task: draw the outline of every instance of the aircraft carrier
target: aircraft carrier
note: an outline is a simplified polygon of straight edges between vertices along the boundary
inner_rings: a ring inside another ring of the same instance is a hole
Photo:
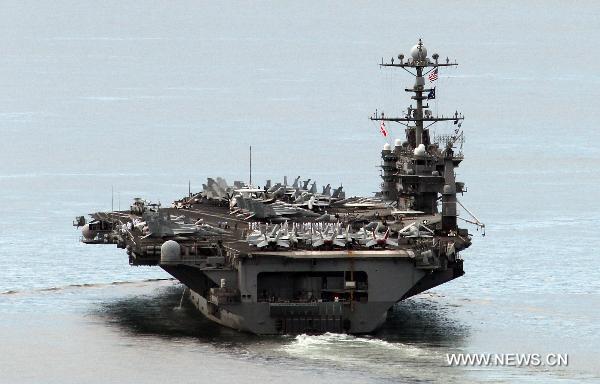
[[[76,218],[73,225],[82,228],[82,241],[87,244],[115,244],[126,251],[131,265],[159,266],[184,284],[192,302],[207,318],[228,327],[257,334],[284,334],[329,332],[370,333],[382,325],[390,308],[397,302],[464,275],[460,252],[471,245],[472,234],[457,225],[459,218],[484,230],[484,225],[463,207],[467,217],[459,217],[460,195],[467,191],[464,183],[455,180],[455,170],[463,160],[462,113],[435,116],[427,103],[435,98],[435,85],[440,71],[457,64],[434,53],[430,58],[420,39],[406,59],[402,54],[379,66],[405,70],[414,76],[415,84],[405,89],[414,102],[399,116],[391,117],[377,110],[370,118],[385,137],[389,136],[387,124],[404,124],[406,137],[384,145],[381,151],[381,191],[370,197],[347,197],[342,186],[333,188],[328,184],[319,190],[315,181],[298,177],[289,183],[287,177],[276,183],[269,180],[261,187],[254,186],[250,175],[249,181],[229,184],[221,178],[209,178],[201,192],[189,193],[166,208],[137,197],[127,211],[99,212]],[[430,134],[430,126],[446,121],[448,133],[437,135]]]

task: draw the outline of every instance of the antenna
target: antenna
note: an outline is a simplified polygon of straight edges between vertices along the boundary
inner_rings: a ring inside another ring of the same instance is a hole
[[[410,107],[404,116],[396,117],[391,117],[385,116],[383,112],[380,113],[376,110],[374,115],[369,119],[384,122],[388,121],[402,124],[406,126],[407,138],[413,148],[417,148],[421,144],[427,144],[429,139],[423,135],[428,135],[427,128],[435,123],[443,121],[452,121],[457,124],[464,119],[463,115],[457,112],[452,116],[433,116],[429,109],[428,100],[435,100],[435,85],[426,86],[425,77],[432,83],[438,79],[438,68],[456,66],[458,63],[450,63],[448,59],[445,64],[438,61],[439,55],[436,53],[432,54],[433,62],[427,56],[427,50],[420,38],[419,41],[411,50],[409,59],[405,62],[403,54],[398,55],[399,62],[381,63],[380,67],[390,67],[401,68],[412,74],[415,78],[415,83],[413,87],[404,89],[407,92],[414,93],[411,99],[416,101],[416,108]]]
[[[111,212],[114,212],[114,185],[111,185]]]
[[[252,186],[252,147],[250,144],[249,151],[249,186]]]
[[[192,196],[191,191],[191,180],[188,180],[188,196],[190,197]]]

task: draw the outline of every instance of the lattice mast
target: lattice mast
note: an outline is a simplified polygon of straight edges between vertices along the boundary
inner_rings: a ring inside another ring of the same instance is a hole
[[[376,121],[385,121],[401,123],[407,127],[407,131],[413,129],[415,130],[415,138],[414,143],[409,142],[415,148],[424,143],[423,136],[425,122],[429,123],[427,127],[439,121],[459,121],[465,118],[457,112],[452,116],[432,116],[430,112],[428,104],[424,105],[423,101],[428,99],[429,93],[433,91],[433,88],[425,88],[425,76],[441,67],[457,66],[457,62],[451,63],[447,58],[446,63],[440,63],[438,54],[432,54],[433,62],[427,56],[427,51],[420,38],[418,44],[411,49],[411,53],[412,59],[408,59],[405,63],[403,54],[398,55],[399,64],[394,62],[394,58],[388,63],[381,62],[380,67],[394,67],[404,69],[415,77],[415,83],[413,88],[406,88],[404,91],[415,94],[410,98],[416,101],[416,108],[408,107],[406,116],[400,117],[386,117],[383,112],[380,113],[376,112],[370,119]],[[409,125],[414,122],[414,126]]]
[[[420,38],[418,43],[411,50],[411,57],[405,61],[404,55],[400,54],[396,63],[393,57],[387,64],[383,60],[379,66],[401,68],[415,77],[415,82],[412,88],[405,88],[406,92],[412,93],[411,99],[416,101],[416,109],[411,103],[403,117],[388,117],[382,112],[377,112],[369,118],[375,121],[400,123],[406,127],[406,142],[401,144],[398,139],[394,148],[387,143],[382,150],[382,197],[387,200],[396,200],[401,209],[418,211],[425,214],[437,214],[438,200],[442,200],[442,222],[445,230],[455,230],[457,226],[456,191],[463,193],[463,184],[455,181],[454,169],[462,159],[462,154],[454,155],[453,145],[458,142],[462,143],[462,134],[460,127],[464,118],[458,111],[450,116],[433,116],[426,101],[435,98],[435,87],[425,88],[425,75],[432,81],[436,81],[438,68],[443,67],[458,66],[456,62],[452,63],[446,58],[445,63],[439,62],[439,54],[434,54],[428,58],[426,49]],[[442,142],[431,144],[428,127],[440,121],[452,121],[459,127]],[[440,148],[440,143],[445,147]]]

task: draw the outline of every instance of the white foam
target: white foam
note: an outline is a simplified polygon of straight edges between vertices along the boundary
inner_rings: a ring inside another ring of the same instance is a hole
[[[327,333],[320,335],[311,335],[303,334],[296,336],[294,340],[289,344],[283,346],[283,350],[291,354],[298,355],[305,355],[309,358],[311,354],[320,355],[321,352],[335,348],[337,351],[336,355],[342,356],[351,350],[360,349],[367,349],[374,353],[392,350],[395,350],[403,354],[414,356],[423,353],[421,348],[411,345],[398,342],[390,342],[376,338],[366,337],[359,337],[346,334]]]

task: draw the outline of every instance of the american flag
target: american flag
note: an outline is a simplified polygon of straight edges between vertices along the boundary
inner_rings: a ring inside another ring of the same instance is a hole
[[[437,66],[429,75],[428,77],[430,82],[432,82],[438,79],[438,71]]]
[[[384,121],[381,121],[380,129],[381,133],[384,137],[387,137],[388,133],[386,129]]]

